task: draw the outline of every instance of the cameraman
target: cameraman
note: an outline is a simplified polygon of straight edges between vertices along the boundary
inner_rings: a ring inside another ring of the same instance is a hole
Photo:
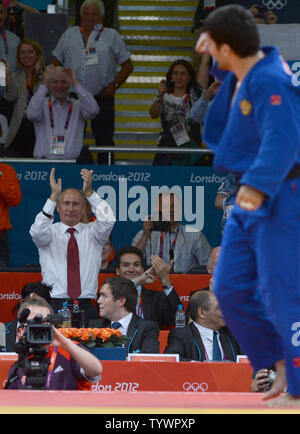
[[[56,390],[77,390],[80,383],[88,382],[92,383],[100,380],[102,371],[102,363],[88,351],[81,346],[66,338],[53,326],[54,338],[51,344],[48,348],[48,352],[46,355],[46,359],[50,360],[46,382],[45,389]],[[21,325],[18,330],[19,342],[27,327],[27,321],[35,319],[37,315],[41,315],[44,320],[53,313],[51,306],[44,300],[40,298],[29,298],[24,300],[19,311],[19,318],[22,318],[25,309],[29,309],[30,312],[27,319]],[[12,382],[8,385],[7,389],[21,389],[28,388],[26,386],[23,368],[19,364],[15,376],[12,376]],[[15,367],[15,364],[10,370],[8,377],[9,380]],[[33,357],[31,351],[29,357]]]
[[[201,146],[200,124],[195,122],[189,118],[190,109],[202,94],[202,88],[198,82],[194,68],[189,62],[183,59],[177,59],[170,67],[166,75],[166,80],[161,81],[158,88],[158,94],[155,98],[148,112],[153,120],[160,117],[162,129],[160,135],[158,145],[160,147],[196,147]],[[195,154],[179,154],[156,154],[152,165],[169,165],[182,166],[199,165],[202,157]]]
[[[151,256],[156,255],[162,258],[166,264],[174,264],[173,271],[176,273],[187,273],[196,268],[205,268],[208,262],[208,258],[212,249],[206,237],[201,231],[193,232],[188,232],[186,226],[179,223],[181,216],[181,203],[179,197],[175,194],[169,191],[164,191],[159,197],[155,212],[153,216],[148,216],[144,222],[143,229],[136,234],[132,241],[131,245],[140,249],[144,254],[146,266],[151,264]],[[159,217],[159,221],[153,221]]]

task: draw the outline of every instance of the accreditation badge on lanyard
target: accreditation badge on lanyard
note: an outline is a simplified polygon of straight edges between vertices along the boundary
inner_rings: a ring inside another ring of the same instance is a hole
[[[87,47],[87,43],[85,39],[84,33],[84,29],[80,27],[80,31],[82,36],[83,43],[85,48],[85,62],[86,66],[97,65],[98,63],[98,56],[96,48],[97,47],[92,45]],[[104,29],[103,25],[99,30],[94,40],[97,43],[99,39],[101,34]]]
[[[181,146],[190,141],[190,138],[183,123],[181,122],[180,122],[170,128],[170,130],[172,134],[177,146]],[[187,107],[188,102],[189,98],[189,94],[186,94],[181,108],[180,114],[182,118],[185,118]]]
[[[73,106],[72,105],[72,101],[70,101],[66,120],[64,128],[65,134],[63,135],[54,135],[54,127],[53,108],[53,104],[51,98],[49,98],[48,102],[50,121],[50,125],[52,130],[52,134],[50,144],[50,154],[57,155],[64,155],[65,151],[65,138],[66,134],[69,124]]]

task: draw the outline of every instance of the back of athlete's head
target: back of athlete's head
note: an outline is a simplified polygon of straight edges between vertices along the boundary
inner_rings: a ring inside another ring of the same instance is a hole
[[[224,44],[229,45],[236,55],[240,57],[245,57],[253,55],[259,50],[260,42],[257,26],[253,17],[244,7],[237,5],[227,5],[229,6],[219,7],[209,14],[204,23],[204,29],[214,41],[218,47]]]

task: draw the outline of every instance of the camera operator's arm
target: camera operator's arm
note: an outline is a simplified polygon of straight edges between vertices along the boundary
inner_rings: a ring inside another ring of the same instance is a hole
[[[143,252],[144,252],[146,244],[148,240],[151,235],[151,231],[153,226],[153,222],[150,220],[151,216],[152,215],[150,215],[146,217],[143,224],[143,231],[141,237],[138,241],[135,246],[141,250]]]
[[[82,348],[71,340],[62,335],[55,327],[53,327],[54,333],[54,339],[52,343],[53,346],[58,346],[63,348],[76,360],[79,365],[84,371],[88,378],[93,378],[97,377],[101,374],[103,369],[100,361],[93,355],[88,351]]]

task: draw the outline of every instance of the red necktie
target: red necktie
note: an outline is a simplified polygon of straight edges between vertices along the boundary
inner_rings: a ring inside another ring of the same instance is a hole
[[[81,293],[80,271],[79,260],[79,254],[77,242],[74,236],[75,229],[70,227],[67,231],[71,235],[68,243],[67,252],[67,277],[68,295],[73,299],[77,299]]]

